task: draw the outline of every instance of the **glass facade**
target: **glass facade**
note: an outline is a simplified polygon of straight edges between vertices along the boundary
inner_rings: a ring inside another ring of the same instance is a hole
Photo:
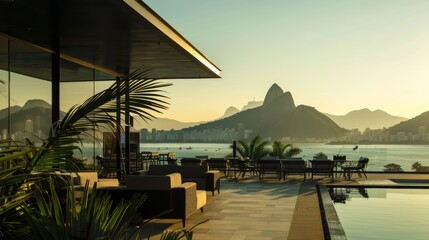
[[[60,103],[61,115],[65,114],[70,108],[77,104],[81,104],[87,99],[93,95],[105,89],[114,83],[113,81],[105,81],[101,82],[94,79],[93,81],[85,82],[62,82],[60,86]],[[92,167],[97,168],[97,162],[93,160],[99,155],[103,155],[102,135],[103,134],[95,130],[91,135],[96,137],[92,138],[88,137],[82,139],[84,144],[81,147],[82,152],[75,151],[75,155],[76,157],[84,160],[88,167]]]
[[[47,136],[50,124],[51,112],[51,86],[49,73],[51,66],[49,60],[51,55],[27,44],[9,40],[5,38],[0,38],[0,48],[1,54],[0,59],[0,95],[0,126],[2,139],[11,138],[18,141],[22,141],[26,138],[38,143]]]
[[[52,121],[52,59],[51,52],[18,40],[12,40],[0,36],[0,118],[1,140],[10,138],[22,142],[26,139],[33,141],[36,145],[40,145],[43,140],[47,138]],[[60,119],[73,106],[81,104],[91,96],[105,89],[114,83],[114,77],[96,70],[62,59],[60,63]],[[94,160],[97,155],[102,155],[102,134],[94,131],[92,135],[96,138],[82,137],[83,143],[80,151],[75,152],[76,158],[83,159],[90,168],[94,167]]]

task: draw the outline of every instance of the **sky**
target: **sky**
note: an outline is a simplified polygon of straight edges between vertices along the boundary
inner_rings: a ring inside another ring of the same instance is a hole
[[[220,79],[198,79],[172,80],[173,86],[166,89],[170,98],[170,108],[158,117],[170,118],[185,122],[208,121],[221,117],[229,106],[233,106],[240,109],[250,101],[262,101],[271,85],[276,83],[285,91],[291,92],[297,106],[301,104],[312,106],[321,112],[339,115],[343,115],[351,111],[366,108],[373,110],[381,109],[392,115],[411,118],[429,110],[429,0],[378,0],[340,1],[305,0],[299,1],[277,0],[143,0],[147,4],[222,70]]]

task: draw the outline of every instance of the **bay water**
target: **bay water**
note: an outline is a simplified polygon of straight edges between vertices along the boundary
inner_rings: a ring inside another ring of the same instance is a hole
[[[412,171],[411,167],[415,162],[419,162],[425,166],[429,166],[429,145],[358,145],[356,149],[356,145],[332,145],[313,143],[299,143],[293,145],[302,149],[302,153],[297,156],[302,157],[306,160],[311,160],[315,154],[322,152],[327,155],[330,160],[335,154],[346,155],[347,160],[358,160],[361,155],[370,159],[367,171],[382,171],[385,165],[392,163],[400,165],[404,171]],[[147,151],[163,153],[175,152],[177,158],[201,156],[208,156],[209,158],[218,157],[224,157],[232,153],[231,144],[223,143],[140,143],[140,151]],[[89,160],[89,163],[92,163],[94,149],[91,144],[85,144],[83,148],[83,157]],[[95,155],[100,155],[102,151],[98,146],[95,150]]]

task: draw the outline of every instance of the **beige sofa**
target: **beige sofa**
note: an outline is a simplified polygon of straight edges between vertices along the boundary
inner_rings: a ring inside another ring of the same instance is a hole
[[[108,187],[118,187],[119,183],[118,179],[112,178],[98,178],[98,173],[96,172],[78,172],[76,173],[61,173],[61,175],[71,175],[74,177],[73,178],[77,179],[77,183],[82,186],[85,186],[87,179],[89,182],[89,189],[93,189],[94,183],[97,183],[97,189]]]
[[[56,173],[65,176],[73,176],[74,181],[75,185],[77,185],[83,187],[85,186],[87,179],[89,182],[89,187],[90,191],[94,186],[94,183],[97,183],[97,189],[101,188],[110,187],[118,187],[119,183],[118,179],[114,178],[98,178],[98,173],[96,172],[87,172],[59,173],[60,172]]]
[[[182,183],[182,179],[180,173],[174,173],[166,175],[148,175],[144,176],[136,175],[128,175],[126,181],[126,186],[111,188],[103,188],[102,191],[108,191],[111,195],[113,201],[117,202],[123,199],[127,201],[147,192],[148,197],[141,208],[141,216],[145,218],[180,218],[184,227],[185,227],[187,218],[199,209],[203,212],[203,208],[206,204],[206,193],[202,190],[197,190],[196,183],[190,182]]]
[[[148,170],[143,170],[137,171],[132,174],[137,175],[165,175],[173,173],[181,173],[182,182],[195,182],[197,185],[197,190],[211,191],[213,196],[216,189],[219,195],[220,191],[220,181],[221,173],[217,170],[209,170],[208,166],[187,165],[183,166],[177,165],[150,165]]]

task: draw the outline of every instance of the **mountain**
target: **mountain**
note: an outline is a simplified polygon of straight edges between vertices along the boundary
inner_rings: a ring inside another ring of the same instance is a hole
[[[388,128],[388,131],[393,134],[395,134],[398,132],[402,132],[400,131],[407,133],[409,132],[414,133],[418,133],[419,131],[419,127],[424,126],[426,129],[426,133],[429,129],[429,111],[427,111],[409,120],[400,122],[400,123]]]
[[[233,115],[239,112],[240,110],[232,106],[227,109],[226,110],[224,114],[221,118],[225,118]]]
[[[403,121],[407,120],[407,118],[397,116],[393,116],[381,110],[372,111],[366,108],[363,109],[352,111],[344,115],[334,115],[325,113],[326,117],[327,116],[340,126],[347,129],[358,129],[362,131],[367,128],[374,129],[380,129],[386,127],[390,127]]]
[[[8,110],[6,107],[5,109],[1,109],[0,112],[0,119],[4,118],[8,116]],[[22,107],[15,105],[16,106],[11,106],[10,111],[11,114],[18,112],[21,108],[22,110]]]
[[[51,105],[45,101],[40,99],[31,99],[26,102],[23,107],[17,106],[11,106],[11,122],[10,122],[12,133],[15,134],[21,132],[32,129],[32,133],[37,134],[41,133],[41,136],[47,136],[52,120]],[[2,109],[0,112],[0,129],[7,129],[8,118],[7,117],[7,109]],[[60,112],[60,116],[62,117],[66,114],[64,112]]]
[[[301,139],[310,138],[316,138],[323,139],[342,136],[347,130],[340,127],[329,118],[312,107],[303,105],[300,105],[296,107],[291,92],[285,92],[275,83],[268,91],[263,102],[262,106],[242,111],[227,118],[221,119],[182,130],[187,131],[213,129],[237,128],[238,123],[244,124],[245,128],[253,130],[255,134],[259,134],[263,137],[271,137],[275,139],[279,139],[283,137],[288,137]]]
[[[249,102],[248,103],[248,104],[244,106],[243,107],[241,110],[242,111],[258,107],[262,105],[263,103],[263,101],[251,101]]]
[[[181,122],[176,120],[165,118],[157,118],[147,122],[147,123],[140,119],[135,119],[134,122],[134,128],[140,130],[138,129],[146,128],[150,130],[150,129],[154,128],[158,130],[169,130],[173,129],[178,130],[185,128],[187,128],[200,124],[205,123],[203,122]]]
[[[31,99],[26,102],[22,108],[22,110],[29,110],[29,109],[38,107],[41,108],[51,108],[51,104],[50,104],[45,101],[41,99]]]

